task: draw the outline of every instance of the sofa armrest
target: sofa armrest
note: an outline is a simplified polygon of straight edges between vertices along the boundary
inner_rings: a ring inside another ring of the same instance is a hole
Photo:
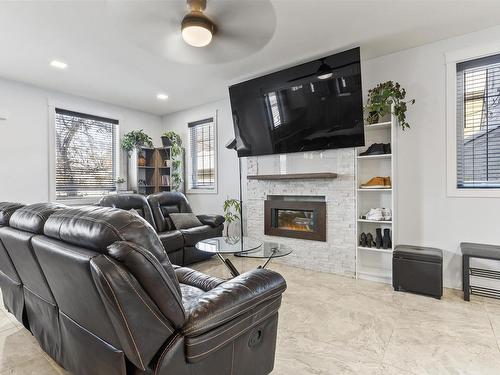
[[[215,228],[221,225],[225,222],[225,218],[223,216],[219,215],[197,215],[197,217],[200,221],[202,224],[212,226],[210,227]]]
[[[215,277],[210,276],[186,267],[175,267],[175,273],[177,277],[179,283],[189,285],[201,289],[206,292],[211,290],[221,284],[225,282],[225,280]]]
[[[249,312],[267,301],[271,301],[280,300],[282,294],[286,288],[286,282],[280,274],[266,269],[256,269],[238,276],[219,285],[213,289],[201,295],[196,303],[187,312],[188,318],[182,330],[186,336],[197,336],[224,324],[240,316]]]

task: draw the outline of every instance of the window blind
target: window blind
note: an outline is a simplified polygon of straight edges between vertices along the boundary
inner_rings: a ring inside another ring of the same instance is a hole
[[[189,189],[215,189],[215,157],[216,153],[215,144],[215,126],[213,117],[189,123],[188,122],[190,146],[190,154]]]
[[[87,196],[94,196],[103,195],[115,190],[115,183],[118,167],[118,121],[111,119],[56,108],[55,122],[56,150],[55,154],[56,158],[56,199],[62,199],[79,198]]]
[[[457,188],[500,188],[500,68],[500,54],[457,64]]]

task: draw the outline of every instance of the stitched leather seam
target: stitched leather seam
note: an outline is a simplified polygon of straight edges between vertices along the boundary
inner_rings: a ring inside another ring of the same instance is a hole
[[[202,353],[192,356],[187,355],[186,357],[192,359],[205,355],[214,351],[225,345],[228,342],[248,331],[250,329],[256,325],[260,323],[278,311],[278,309],[276,309],[263,317],[257,321],[251,326],[246,328],[246,329],[239,332],[234,335],[218,345]]]
[[[132,288],[143,303],[151,312],[160,322],[163,325],[169,330],[169,332],[173,333],[173,330],[165,324],[157,314],[151,308],[144,300],[140,294],[128,279],[126,275],[119,269],[115,263],[111,262],[111,260],[105,255],[104,254],[104,258],[109,261],[120,274],[123,278]]]
[[[124,240],[124,239],[118,231],[116,227],[109,223],[105,221],[95,218],[88,216],[84,216],[84,213],[80,216],[73,216],[62,214],[57,215],[58,218],[68,219],[72,219],[88,221],[95,223],[101,224],[107,227],[113,231],[114,233],[120,240]],[[64,223],[61,223],[61,227],[62,225]]]
[[[17,286],[21,286],[23,284],[14,280],[9,276],[6,274],[1,270],[0,269],[0,274],[4,276],[8,279],[14,284]]]
[[[57,308],[57,304],[56,306],[53,302],[51,302],[44,298],[39,295],[29,288],[24,284],[23,283],[23,287],[30,292],[30,293],[39,298],[45,302]]]
[[[174,344],[179,336],[180,336],[178,332],[173,338],[171,341],[164,350],[161,355],[157,363],[155,368],[154,375],[157,375],[158,371],[163,360],[167,352]]]
[[[202,341],[199,341],[195,343],[187,343],[186,346],[195,346],[203,343],[207,341],[210,341],[230,330],[236,326],[253,317],[258,314],[263,310],[272,306],[281,300],[277,300],[261,308],[255,312],[251,315],[247,317],[228,327],[228,328],[221,332]]]
[[[193,326],[187,330],[185,330],[185,334],[193,333],[199,329],[203,329],[211,327],[211,325],[202,326],[212,320],[223,314],[227,313],[227,311],[232,310],[241,306],[242,305],[255,302],[256,298],[249,300],[233,306],[222,311],[217,314],[212,315],[205,321]],[[264,302],[267,300],[279,295],[283,293],[284,289],[277,292],[271,295],[264,297],[258,299],[262,299],[258,302],[260,303]],[[245,312],[252,308],[253,305],[249,307],[242,310],[241,313]],[[260,297],[262,296],[257,296]],[[216,323],[217,324],[220,322]]]
[[[126,241],[129,246],[130,246],[137,251],[146,258],[157,271],[161,274],[162,271],[166,273],[167,272],[163,269],[159,269],[155,263],[154,260],[155,259],[159,262],[159,260],[155,258],[153,259],[148,251],[144,252],[142,251],[143,249],[139,246],[134,243]],[[184,311],[184,309],[181,301],[179,301],[179,295],[178,291],[174,288],[172,288],[164,277],[160,277],[169,290],[173,293],[176,298],[175,299],[181,311]],[[167,277],[169,277],[167,273]]]
[[[101,275],[103,279],[106,283],[113,296],[115,302],[125,323],[126,327],[134,346],[136,352],[139,358],[141,365],[144,370],[145,367],[142,358],[140,354],[133,336],[131,332],[129,327],[128,322],[124,314],[120,304],[109,282],[104,274],[100,269],[97,264],[96,265],[94,261],[95,268],[100,275]]]

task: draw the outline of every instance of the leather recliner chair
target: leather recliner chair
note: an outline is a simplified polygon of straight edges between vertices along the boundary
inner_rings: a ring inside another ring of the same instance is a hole
[[[198,251],[195,247],[196,243],[204,239],[222,236],[224,225],[224,217],[219,215],[197,215],[197,217],[203,225],[191,228],[177,230],[169,216],[171,213],[193,213],[192,209],[187,199],[184,194],[177,192],[160,192],[148,196],[147,199],[152,210],[155,221],[157,226],[160,239],[167,249],[172,238],[182,236],[183,240],[183,264],[186,265],[201,261],[209,258],[214,254]],[[177,260],[177,256],[173,255],[170,257]],[[180,264],[174,260],[173,264]]]
[[[263,375],[271,372],[274,364],[278,311],[286,284],[280,275],[269,270],[257,269],[227,281],[205,275],[187,268],[173,267],[155,231],[144,219],[123,210],[94,206],[68,208],[48,203],[17,208],[8,221],[3,220],[0,238],[21,281],[24,300],[24,308],[31,331],[42,347],[57,362],[75,374],[110,375],[168,374],[185,375]],[[0,203],[0,220],[5,211]]]
[[[99,203],[100,206],[113,207],[128,210],[133,209],[150,224],[156,231],[172,263],[178,265],[187,265],[210,258],[212,254],[198,251],[195,246],[198,241],[209,238],[221,236],[224,226],[224,217],[220,215],[197,215],[197,217],[203,225],[198,227],[177,230],[169,216],[172,213],[192,213],[192,210],[184,194],[176,192],[159,192],[146,197],[138,194],[125,194],[109,195],[101,199]]]

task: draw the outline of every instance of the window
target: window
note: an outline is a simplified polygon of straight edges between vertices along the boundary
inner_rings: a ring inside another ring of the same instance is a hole
[[[216,192],[216,133],[215,116],[188,123],[189,133],[189,169],[188,184],[190,192]]]
[[[456,138],[457,142],[456,149],[456,188],[461,189],[483,189],[500,188],[500,55],[493,55],[456,64]]]
[[[86,197],[101,196],[115,190],[115,184],[118,168],[118,121],[106,118],[55,108],[55,200],[76,199],[81,199]]]

